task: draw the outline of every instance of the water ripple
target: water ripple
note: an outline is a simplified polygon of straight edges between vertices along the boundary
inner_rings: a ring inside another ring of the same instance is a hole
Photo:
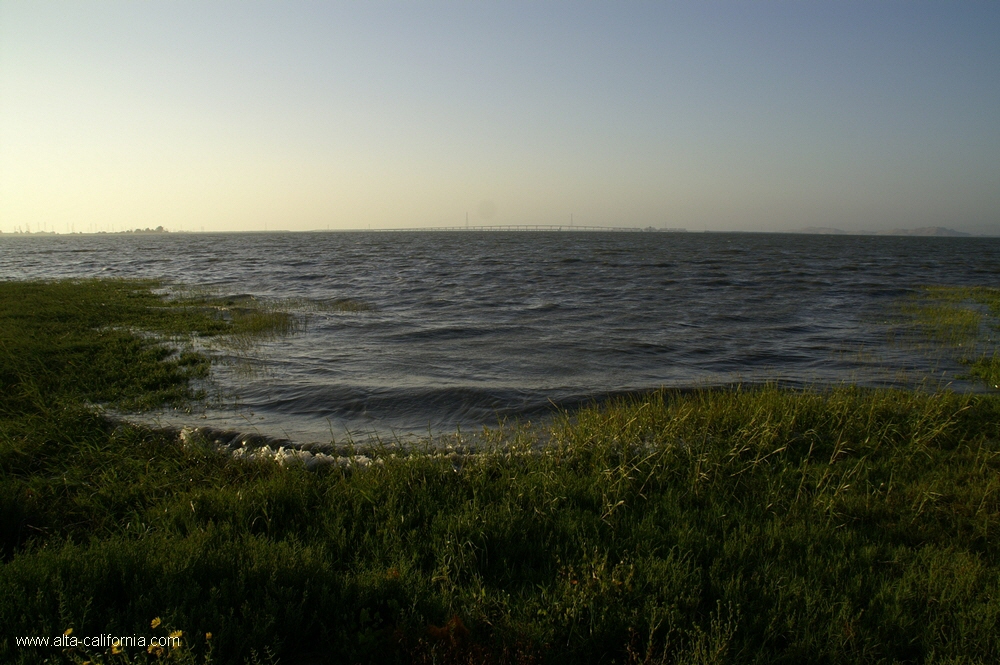
[[[666,386],[687,387],[773,380],[803,386],[849,381],[873,386],[917,382],[931,373],[950,381],[961,368],[892,346],[882,324],[887,310],[922,284],[995,284],[1000,264],[1000,239],[648,233],[455,233],[172,234],[157,236],[0,237],[0,279],[112,276],[145,277],[292,303],[309,322],[301,334],[263,346],[267,371],[249,376],[228,365],[217,366],[215,379],[227,395],[239,395],[239,409],[206,409],[205,421],[309,439],[327,439],[338,432],[390,432],[479,427],[506,418],[532,419],[591,399]],[[363,302],[367,311],[333,311],[316,303]]]

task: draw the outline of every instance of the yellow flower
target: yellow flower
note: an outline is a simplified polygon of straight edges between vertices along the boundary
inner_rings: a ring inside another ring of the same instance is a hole
[[[73,630],[73,628],[71,627],[65,630],[63,634],[64,636],[68,636],[72,634]]]
[[[171,632],[169,636],[169,637],[173,639],[182,637],[183,635],[183,631],[179,630],[174,630],[176,631]]]
[[[118,654],[122,653],[121,645],[119,640],[115,640],[113,643],[112,648],[112,653],[114,654]]]
[[[147,652],[154,655],[159,656],[163,653],[162,647],[155,643],[151,644],[147,647]]]
[[[205,639],[207,640],[211,640],[212,638],[212,634],[211,632],[207,632],[205,635]]]
[[[158,616],[151,621],[151,628],[156,628],[161,624],[161,620]]]

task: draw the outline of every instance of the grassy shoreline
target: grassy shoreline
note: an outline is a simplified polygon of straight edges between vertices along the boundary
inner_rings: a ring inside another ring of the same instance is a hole
[[[312,472],[261,461],[234,461],[204,445],[181,446],[171,433],[112,422],[88,405],[106,403],[136,408],[194,398],[188,382],[206,371],[208,359],[183,347],[189,335],[279,334],[288,323],[245,322],[215,315],[205,301],[167,301],[153,294],[154,282],[0,283],[3,400],[0,406],[0,638],[0,659],[14,663],[241,662],[540,662],[699,663],[995,662],[1000,659],[1000,400],[997,396],[840,388],[820,393],[763,388],[656,394],[582,410],[553,424],[550,445],[539,451],[530,432],[515,429],[493,434],[493,445],[461,465],[437,456],[390,457],[362,472],[336,467]],[[164,651],[16,647],[14,636],[57,636],[71,627],[75,636],[183,633],[184,647]]]

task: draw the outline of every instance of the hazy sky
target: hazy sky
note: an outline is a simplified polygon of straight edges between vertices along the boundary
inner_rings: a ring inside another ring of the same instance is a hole
[[[172,230],[309,229],[464,225],[467,211],[473,224],[559,224],[637,226],[724,230],[777,230],[826,225],[852,230],[945,226],[975,233],[1000,233],[1000,2],[979,2],[484,2],[12,2],[0,0],[0,231],[134,228],[162,225]]]

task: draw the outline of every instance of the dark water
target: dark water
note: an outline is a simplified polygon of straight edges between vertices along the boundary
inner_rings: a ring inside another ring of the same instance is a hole
[[[1000,239],[673,233],[452,233],[175,234],[154,236],[0,237],[0,279],[78,276],[152,277],[226,293],[280,300],[305,316],[306,330],[261,348],[265,366],[249,376],[238,364],[220,364],[214,378],[228,393],[239,395],[239,407],[165,416],[312,440],[353,435],[465,430],[498,423],[498,418],[538,419],[558,405],[568,406],[622,392],[768,381],[800,386],[850,382],[868,385],[908,384],[928,380],[952,382],[960,367],[889,342],[887,320],[893,306],[923,284],[997,284],[1000,273]],[[339,311],[330,303],[348,298],[372,307],[369,311]]]

